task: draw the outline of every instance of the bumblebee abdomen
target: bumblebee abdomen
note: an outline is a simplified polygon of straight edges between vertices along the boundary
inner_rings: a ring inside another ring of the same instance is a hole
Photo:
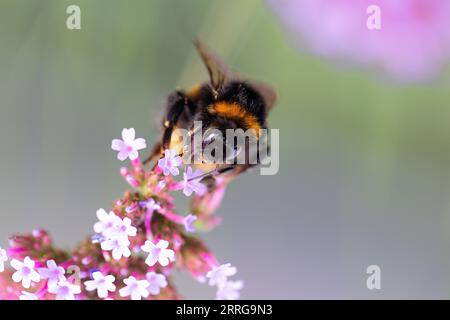
[[[219,92],[217,99],[218,102],[225,102],[232,103],[239,106],[243,109],[249,114],[253,115],[257,120],[261,126],[265,126],[266,119],[267,113],[266,106],[263,98],[259,92],[257,91],[250,85],[245,82],[237,81],[232,81],[223,86],[223,87]]]

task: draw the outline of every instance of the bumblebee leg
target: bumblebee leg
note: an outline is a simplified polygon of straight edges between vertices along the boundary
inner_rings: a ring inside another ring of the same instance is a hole
[[[175,127],[185,127],[187,123],[190,123],[193,118],[196,108],[196,104],[191,100],[187,94],[182,91],[178,90],[169,95],[167,103],[166,112],[162,123],[164,130],[162,140],[162,147],[166,149],[169,145],[172,133]]]
[[[227,167],[212,171],[203,175],[201,178],[202,183],[203,183],[207,186],[209,193],[215,189],[217,181],[216,181],[219,177],[223,178],[222,183],[225,185],[227,185],[241,174],[245,172],[256,165],[245,164],[243,165],[231,165]]]
[[[245,172],[255,166],[256,165],[244,164],[242,165],[237,165],[230,168],[231,169],[226,168],[224,168],[229,170],[222,172],[224,176],[224,184],[227,185],[241,174]]]
[[[157,157],[161,156],[165,149],[169,148],[170,143],[172,134],[175,126],[177,126],[181,118],[192,118],[193,114],[194,105],[187,95],[182,91],[178,90],[169,95],[168,99],[165,114],[162,123],[163,128],[163,132],[161,140],[153,149],[150,155],[144,162],[144,165],[152,161]]]

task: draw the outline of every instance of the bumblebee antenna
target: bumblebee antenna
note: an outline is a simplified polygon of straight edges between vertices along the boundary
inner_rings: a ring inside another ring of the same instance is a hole
[[[197,38],[194,39],[194,44],[208,72],[210,79],[210,81],[215,97],[217,97],[219,89],[230,76],[231,72],[230,70],[222,60],[218,57],[205,45]]]

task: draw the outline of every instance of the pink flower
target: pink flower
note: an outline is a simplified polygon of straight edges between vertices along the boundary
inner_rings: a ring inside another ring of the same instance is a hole
[[[175,255],[174,250],[168,249],[169,242],[164,240],[159,240],[156,245],[148,239],[142,247],[141,245],[141,249],[145,252],[149,253],[147,258],[146,258],[145,262],[149,267],[154,266],[157,262],[164,267],[168,265],[170,261],[175,261]]]
[[[21,291],[21,295],[19,296],[19,300],[38,300],[38,298],[36,294],[25,291]]]
[[[112,238],[116,238],[128,240],[128,237],[132,237],[136,236],[137,232],[137,228],[131,225],[131,219],[127,217],[123,218],[125,219],[120,219],[120,218],[116,216],[115,221],[115,226],[112,231],[110,237]]]
[[[204,184],[200,182],[200,178],[196,179],[196,178],[201,176],[203,173],[202,171],[197,169],[193,172],[192,168],[187,166],[187,170],[184,172],[183,177],[184,175],[183,184],[183,193],[188,197],[194,192],[200,196],[206,193],[207,189],[207,188]]]
[[[164,178],[161,167],[145,169],[139,159],[132,161],[132,167],[120,170],[122,175],[131,177],[139,183],[140,188],[128,188],[120,198],[112,202],[111,212],[100,209],[97,212],[98,221],[94,226],[95,233],[88,236],[74,248],[67,250],[56,247],[48,233],[43,230],[35,230],[31,233],[21,235],[17,234],[10,238],[10,246],[6,252],[0,249],[0,262],[11,260],[11,266],[16,270],[0,273],[0,299],[37,299],[41,300],[62,299],[113,299],[123,297],[134,299],[150,298],[155,299],[177,299],[181,298],[170,280],[174,269],[189,271],[195,279],[207,281],[205,274],[218,264],[214,255],[198,237],[183,232],[183,225],[189,233],[194,231],[193,223],[198,216],[198,228],[209,224],[210,212],[206,213],[198,206],[191,207],[192,213],[184,217],[176,212],[175,199],[171,191],[183,189],[183,181],[175,181],[171,175]],[[226,270],[212,272],[211,282],[222,284],[221,276],[223,272],[226,278],[230,272]],[[233,288],[225,287],[219,295],[225,297],[233,296]],[[117,287],[116,279],[125,280],[121,288]],[[189,171],[189,175],[198,181],[199,177]],[[162,191],[160,181],[168,183]],[[80,278],[84,283],[84,289],[80,289]],[[158,214],[152,215],[152,210],[158,210]],[[30,257],[36,257],[36,264]]]
[[[115,238],[117,239],[111,239],[101,242],[101,246],[102,250],[108,251],[112,251],[112,255],[115,260],[119,260],[123,257],[128,258],[131,254],[131,252],[129,248],[130,242],[129,240],[125,239]]]
[[[216,295],[216,299],[219,300],[236,300],[240,298],[240,294],[239,289],[240,291],[243,287],[243,282],[241,281],[228,281],[223,284],[219,286]]]
[[[196,230],[194,226],[193,228],[193,222],[197,220],[197,216],[190,214],[183,219],[183,224],[187,232],[195,232]]]
[[[159,295],[160,293],[160,289],[166,287],[168,283],[164,275],[162,274],[158,274],[154,272],[149,272],[146,274],[146,278],[149,283],[148,290],[151,295]]]
[[[94,226],[94,231],[101,234],[107,240],[114,240],[119,239],[128,240],[128,236],[132,237],[136,236],[137,232],[137,228],[131,225],[131,219],[126,216],[123,220],[119,217],[112,211],[108,213],[102,209],[97,210],[97,216],[99,220]]]
[[[38,271],[42,279],[48,279],[48,286],[50,292],[55,286],[56,286],[59,281],[62,281],[66,279],[64,275],[65,271],[63,267],[57,265],[54,260],[49,260],[46,262],[47,268],[39,268]]]
[[[16,259],[11,260],[11,265],[16,271],[12,276],[12,280],[17,283],[21,281],[24,288],[29,288],[32,282],[39,282],[41,278],[39,274],[34,268],[35,262],[27,256],[23,262]]]
[[[155,201],[153,198],[149,198],[148,200],[144,201],[140,201],[139,204],[142,208],[146,208],[148,210],[146,211],[154,212],[152,211],[157,210],[161,209],[160,205],[156,202]]]
[[[237,270],[234,266],[233,268],[230,263],[228,263],[215,267],[206,274],[206,277],[209,278],[209,286],[220,285],[218,286],[223,285],[227,281],[227,277],[231,276],[235,274],[236,274]]]
[[[75,294],[80,294],[81,290],[79,285],[73,284],[66,280],[65,280],[58,282],[58,283],[55,289],[52,293],[56,293],[56,299],[59,300],[74,300],[75,298]]]
[[[116,219],[117,217],[113,211],[111,211],[108,213],[103,209],[98,209],[96,213],[97,217],[99,221],[94,225],[94,230],[96,233],[100,233],[104,235],[105,236],[109,235],[115,226]]]
[[[97,293],[100,298],[105,298],[108,296],[108,292],[113,292],[116,290],[116,286],[114,285],[115,277],[112,275],[108,275],[104,276],[101,272],[97,271],[92,274],[92,276],[93,280],[89,280],[84,283],[87,291],[92,291],[97,290]]]
[[[180,169],[176,168],[182,164],[182,158],[176,154],[175,150],[171,150],[167,149],[166,151],[165,149],[165,157],[159,160],[158,163],[159,168],[162,170],[164,175],[167,176],[170,174],[174,175],[172,176],[176,176],[179,174],[179,170]]]
[[[129,278],[124,279],[125,287],[119,290],[119,294],[123,297],[130,296],[132,300],[141,300],[142,297],[146,299],[149,295],[149,291],[147,289],[149,286],[149,282],[146,280],[138,280],[133,276],[127,277]]]
[[[118,152],[117,158],[121,161],[123,161],[127,158],[134,160],[138,158],[138,150],[146,148],[146,144],[145,139],[139,138],[135,140],[135,129],[133,128],[128,129],[124,128],[122,131],[122,140],[116,139],[112,140],[111,148]]]
[[[443,63],[450,58],[450,2],[446,0],[365,0],[354,1],[344,0],[286,0],[282,1],[270,0],[271,7],[277,12],[281,19],[301,42],[305,43],[318,55],[334,58],[341,58],[361,64],[382,68],[395,78],[402,80],[428,80],[439,72]],[[374,13],[367,8],[373,5],[379,6],[380,12],[380,29],[372,30],[367,27],[368,18]]]

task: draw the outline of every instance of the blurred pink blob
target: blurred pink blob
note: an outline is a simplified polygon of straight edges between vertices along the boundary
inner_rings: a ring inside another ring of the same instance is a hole
[[[281,19],[295,35],[299,38],[299,42],[305,42],[315,53],[325,57],[343,59],[383,69],[393,77],[402,81],[411,81],[430,80],[438,74],[445,61],[450,57],[450,1],[446,0],[269,0],[270,6],[277,12]],[[366,11],[371,4],[379,7],[381,26],[379,30],[368,30],[367,21],[373,12]]]

